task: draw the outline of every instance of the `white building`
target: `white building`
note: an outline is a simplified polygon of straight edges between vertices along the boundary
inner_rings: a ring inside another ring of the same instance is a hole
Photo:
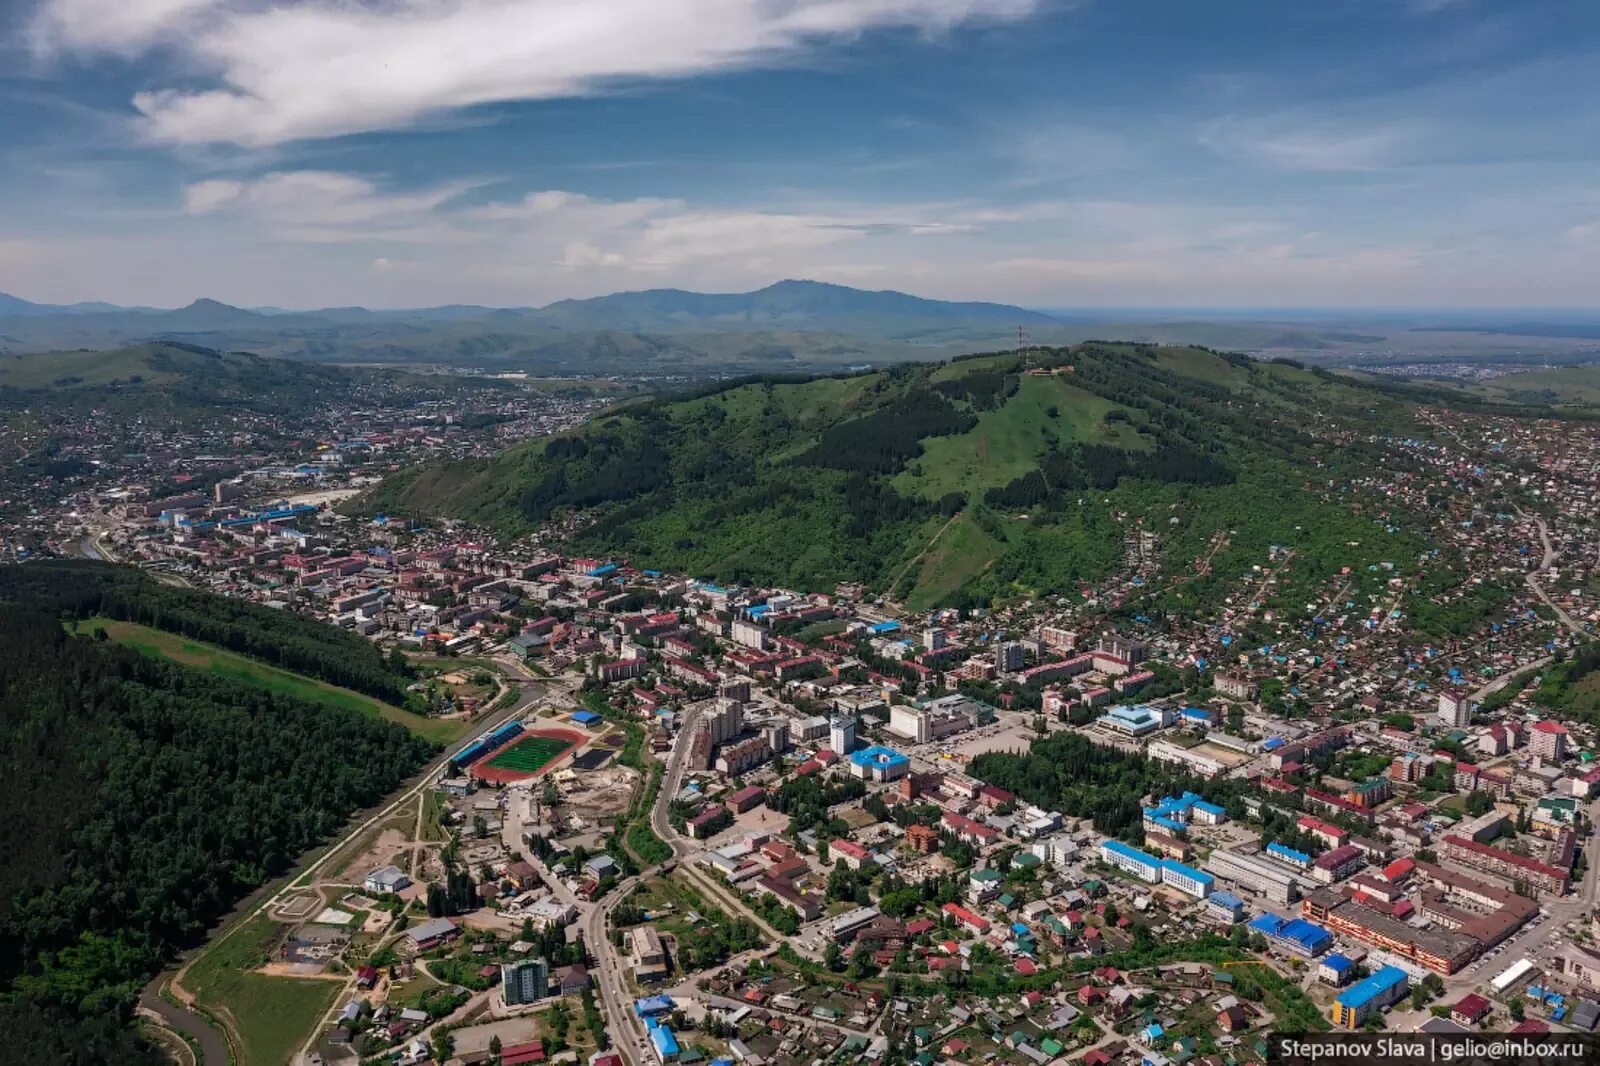
[[[1160,740],[1151,742],[1146,749],[1146,757],[1159,762],[1180,766],[1200,776],[1209,778],[1219,776],[1227,770],[1227,765],[1220,760],[1197,751],[1168,741]]]
[[[842,756],[848,755],[853,752],[856,746],[857,721],[853,716],[837,715],[830,721],[829,734],[830,749]]]
[[[1467,728],[1471,722],[1471,701],[1465,693],[1447,691],[1440,694],[1437,717],[1440,725],[1447,728]]]

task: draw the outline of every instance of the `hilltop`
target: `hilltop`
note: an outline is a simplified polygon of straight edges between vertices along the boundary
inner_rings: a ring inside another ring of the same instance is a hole
[[[1006,353],[833,377],[754,380],[625,407],[569,433],[520,445],[491,460],[432,465],[395,477],[367,502],[373,507],[454,517],[517,536],[564,512],[585,511],[591,519],[572,546],[722,580],[771,582],[816,589],[853,579],[921,605],[1074,591],[1110,573],[1143,528],[1173,571],[1189,569],[1209,551],[1217,568],[1256,560],[1272,544],[1302,544],[1306,551],[1359,540],[1351,561],[1419,547],[1325,499],[1310,485],[1363,466],[1358,435],[1379,427],[1395,432],[1412,423],[1412,403],[1376,386],[1318,371],[1195,349],[1093,343],[1021,356]],[[1201,578],[1164,605],[1182,610],[1183,596],[1203,594]],[[1350,438],[1335,452],[1318,439],[1336,431]],[[1211,537],[1230,530],[1228,547],[1219,553]]]
[[[405,386],[422,399],[457,387],[451,378],[326,365],[310,365],[240,352],[225,352],[177,342],[160,342],[106,351],[84,350],[0,356],[0,417],[22,410],[56,413],[105,409],[146,416],[163,415],[181,419],[229,407],[292,416],[313,405],[357,398],[374,390]],[[478,381],[474,387],[493,387],[495,383]]]

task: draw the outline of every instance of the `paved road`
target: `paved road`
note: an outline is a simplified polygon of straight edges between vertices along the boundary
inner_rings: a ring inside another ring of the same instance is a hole
[[[1550,538],[1547,525],[1541,516],[1531,515],[1539,533],[1543,549],[1543,554],[1538,571],[1526,575],[1526,583],[1539,599],[1549,607],[1569,630],[1578,635],[1586,638],[1591,635],[1584,627],[1572,618],[1569,613],[1551,598],[1538,581],[1537,574],[1549,570],[1558,556]]]

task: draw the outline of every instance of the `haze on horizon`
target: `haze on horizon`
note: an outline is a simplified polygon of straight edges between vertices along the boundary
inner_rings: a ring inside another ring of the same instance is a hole
[[[788,277],[1043,308],[1596,307],[1600,254],[1600,22],[1584,0],[1361,0],[1289,5],[1261,0],[1202,6],[1185,0],[391,0],[357,6],[325,0],[13,0],[0,42],[0,291],[48,304],[92,300],[171,307],[205,296],[242,306],[542,305],[556,299],[656,287],[742,292]]]

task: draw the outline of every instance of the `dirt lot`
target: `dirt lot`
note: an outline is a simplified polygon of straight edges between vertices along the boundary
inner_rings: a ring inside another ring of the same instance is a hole
[[[364,851],[354,857],[340,877],[341,882],[359,884],[374,870],[387,865],[396,864],[397,857],[409,852],[411,843],[409,834],[398,829],[384,828]]]

